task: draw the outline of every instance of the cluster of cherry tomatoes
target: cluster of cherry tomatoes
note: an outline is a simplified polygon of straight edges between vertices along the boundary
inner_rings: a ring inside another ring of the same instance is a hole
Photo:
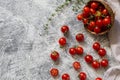
[[[82,20],[84,24],[85,27],[89,30],[96,33],[97,34],[105,31],[109,29],[110,29],[111,25],[111,17],[108,10],[104,7],[104,5],[98,2],[94,1],[90,1],[83,9],[83,12],[77,15],[77,19],[80,20]]]
[[[91,64],[94,69],[97,69],[101,67],[99,66],[106,67],[108,66],[108,60],[106,59],[104,59],[100,62],[96,60],[93,59],[92,55],[88,54],[84,57],[84,59],[87,63]],[[71,56],[78,55],[82,55],[84,53],[84,49],[80,46],[77,46],[69,48],[69,53]],[[106,51],[103,47],[102,49],[101,46],[98,42],[95,42],[92,47],[93,47],[94,50],[98,52],[98,54],[102,57],[106,55]],[[51,58],[54,62],[59,61],[60,56],[58,52],[57,51],[53,51],[50,55]],[[58,41],[58,42],[61,47],[65,47],[67,43],[67,42],[66,38],[68,37],[61,37]],[[56,68],[52,68],[50,71],[51,76],[56,77],[58,77],[59,73],[59,70]],[[76,61],[72,63],[72,65],[75,70],[78,71],[81,69],[81,65],[80,62]],[[76,41],[80,42],[84,41],[84,35],[82,33],[78,33],[77,35],[76,33],[75,39],[76,37]],[[66,25],[65,25],[61,27],[61,32],[65,35],[66,33],[67,35],[69,31],[69,27]],[[78,75],[79,79],[82,80],[86,80],[87,78],[87,76],[85,72],[80,72]],[[63,73],[65,74],[62,74],[61,78],[63,79],[61,80],[70,80],[70,75],[67,73]],[[102,80],[102,78],[98,77],[94,80]]]

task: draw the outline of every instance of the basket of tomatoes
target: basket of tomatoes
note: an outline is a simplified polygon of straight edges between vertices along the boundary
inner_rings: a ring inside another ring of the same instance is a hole
[[[101,35],[105,34],[110,31],[110,30],[112,27],[114,23],[114,16],[115,16],[113,11],[109,5],[103,0],[90,0],[85,6],[83,9],[83,12],[77,15],[77,19],[79,20],[83,20],[82,21],[86,30],[91,33],[97,35]]]

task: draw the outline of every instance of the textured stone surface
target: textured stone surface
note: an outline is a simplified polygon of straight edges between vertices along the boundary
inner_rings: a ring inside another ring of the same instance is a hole
[[[59,69],[61,74],[65,72],[68,72],[71,76],[71,80],[79,80],[77,77],[78,72],[75,71],[72,67],[72,63],[75,61],[80,61],[82,66],[81,72],[82,71],[83,71],[87,72],[88,76],[88,80],[94,80],[94,78],[98,76],[102,77],[107,69],[102,69],[95,71],[84,62],[83,57],[85,55],[81,56],[75,56],[75,58],[72,58],[68,53],[68,48],[75,45],[82,45],[85,51],[84,53],[91,53],[91,55],[93,55],[95,59],[99,59],[100,58],[96,53],[91,47],[94,41],[99,41],[103,47],[107,50],[108,55],[106,56],[109,58],[110,66],[114,66],[114,65],[118,64],[114,59],[112,56],[111,50],[109,46],[109,41],[107,37],[107,35],[103,36],[94,36],[88,33],[84,30],[83,25],[82,23],[77,21],[75,16],[76,16],[75,12],[73,11],[72,10],[72,5],[74,5],[74,3],[72,3],[64,8],[63,11],[56,15],[49,24],[47,30],[44,30],[44,29],[43,25],[46,24],[50,15],[55,12],[56,7],[64,2],[64,0],[0,0],[0,80],[53,80],[53,79],[49,74],[49,69],[53,67],[55,67]],[[67,39],[68,44],[66,48],[64,50],[60,48],[57,42],[60,37],[63,36],[60,31],[60,27],[64,24],[67,24],[70,28],[70,34],[68,38]],[[49,56],[51,51],[54,51],[52,50],[57,50],[60,54],[60,61],[59,65],[56,65],[51,61]],[[80,32],[84,34],[85,36],[85,42],[81,43],[77,43],[75,40],[75,34],[77,33]],[[57,80],[61,80],[60,76]],[[83,6],[83,4],[80,5]]]

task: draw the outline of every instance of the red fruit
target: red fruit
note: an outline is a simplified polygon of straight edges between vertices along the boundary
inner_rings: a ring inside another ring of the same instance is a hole
[[[100,49],[100,43],[96,42],[93,44],[93,49],[97,51]]]
[[[92,26],[88,26],[87,29],[91,31],[95,30],[94,29],[94,27]]]
[[[95,9],[98,8],[98,3],[96,2],[92,2],[91,4],[91,8]]]
[[[89,55],[84,56],[86,57],[84,58],[87,63],[92,63],[93,61],[93,57],[92,56],[88,54]]]
[[[83,15],[82,14],[78,14],[77,17],[78,20],[82,20],[83,19]]]
[[[84,18],[88,18],[89,16],[89,14],[84,12],[82,14]]]
[[[70,78],[69,74],[66,73],[62,75],[62,80],[70,80]]]
[[[90,8],[88,7],[84,7],[84,13],[89,14],[90,10]]]
[[[63,33],[67,33],[69,31],[69,27],[65,25],[61,27],[61,32]]]
[[[100,63],[99,62],[95,60],[95,61],[92,62],[92,66],[95,70],[96,69],[100,68]]]
[[[108,65],[108,60],[107,59],[103,59],[101,62],[101,66],[103,67],[107,67]]]
[[[83,21],[84,24],[87,24],[88,23],[88,19],[84,18]]]
[[[95,27],[94,30],[95,33],[97,34],[101,32],[101,29],[99,27]]]
[[[100,28],[103,26],[102,19],[100,19],[96,21],[96,26]]]
[[[71,48],[70,47],[69,52],[71,55],[75,55],[76,53],[76,49],[75,48]]]
[[[76,40],[79,42],[83,41],[84,39],[84,35],[82,33],[78,33],[76,36]]]
[[[55,68],[52,68],[50,71],[51,76],[56,77],[58,76],[59,72],[59,70]]]
[[[108,14],[108,10],[106,9],[105,8],[102,12],[103,15],[107,15]]]
[[[62,37],[59,39],[59,43],[61,46],[65,46],[66,44],[66,38]]]
[[[84,51],[82,47],[78,46],[76,49],[76,53],[79,55],[83,54]]]
[[[80,80],[86,80],[87,77],[85,72],[80,72],[78,76],[79,76]]]
[[[91,21],[89,24],[89,26],[94,27],[96,26],[94,21]]]
[[[92,8],[90,8],[91,15],[92,13],[93,15],[97,12]]]
[[[59,58],[59,53],[57,51],[53,51],[50,56],[53,61],[57,61]]]
[[[79,70],[81,67],[80,63],[76,61],[73,63],[73,66],[75,70]]]
[[[102,78],[98,77],[94,80],[102,80]]]
[[[100,48],[98,52],[98,54],[102,57],[106,55],[106,50],[104,48]]]
[[[104,18],[103,21],[102,21],[104,26],[106,26],[110,24],[111,22],[110,18]]]

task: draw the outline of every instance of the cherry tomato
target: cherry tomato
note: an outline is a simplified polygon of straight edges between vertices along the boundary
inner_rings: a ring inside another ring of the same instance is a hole
[[[76,49],[75,48],[71,48],[70,47],[69,52],[71,55],[75,55],[76,53]]]
[[[61,27],[61,32],[63,33],[67,33],[69,31],[69,27],[66,25],[65,25]]]
[[[84,13],[89,14],[90,10],[90,8],[86,6],[84,8]]]
[[[102,78],[98,77],[94,80],[102,80]]]
[[[78,20],[82,20],[83,19],[83,15],[82,14],[78,14],[77,17]]]
[[[59,53],[57,51],[53,51],[50,55],[50,56],[53,61],[57,61],[59,58]]]
[[[103,21],[102,21],[104,26],[106,26],[111,23],[111,22],[110,18],[104,18]]]
[[[94,27],[96,26],[94,21],[91,21],[89,24],[89,26]]]
[[[87,24],[88,23],[88,19],[84,18],[83,21],[84,24]]]
[[[98,61],[94,60],[92,63],[92,67],[95,69],[101,68],[100,67],[100,63]]]
[[[76,53],[79,55],[83,54],[84,50],[82,47],[78,46],[77,48],[76,46]]]
[[[86,57],[84,58],[87,63],[92,63],[93,61],[93,57],[92,56],[88,54],[89,55],[84,56]]]
[[[106,50],[104,48],[100,48],[98,51],[98,54],[102,57],[106,55]]]
[[[78,33],[76,36],[76,40],[79,42],[83,41],[84,39],[84,35],[82,33]]]
[[[70,80],[70,78],[69,74],[66,73],[62,75],[62,80]]]
[[[95,30],[94,29],[94,27],[92,26],[88,26],[87,29],[91,31]]]
[[[98,19],[96,22],[96,26],[100,28],[103,26],[102,19]]]
[[[97,12],[92,8],[90,8],[91,15],[92,13],[93,15]]]
[[[66,44],[66,38],[62,37],[59,39],[59,43],[61,46],[65,46]]]
[[[103,15],[107,15],[108,13],[107,9],[104,9],[102,12]]]
[[[85,72],[80,72],[79,75],[80,80],[86,80],[87,76]]]
[[[101,32],[101,29],[99,27],[95,27],[94,30],[95,33],[97,34]]]
[[[108,60],[107,59],[103,59],[101,62],[101,66],[103,67],[107,67],[108,65]]]
[[[73,66],[75,70],[79,70],[81,67],[80,63],[76,61],[73,63]]]
[[[52,68],[50,71],[51,76],[56,77],[59,75],[59,70],[55,68]]]
[[[89,14],[84,12],[82,14],[84,18],[88,18],[89,16]]]
[[[98,8],[98,3],[96,2],[92,2],[91,4],[91,8],[95,9]]]
[[[100,49],[100,43],[96,42],[93,44],[93,49],[97,51]]]

